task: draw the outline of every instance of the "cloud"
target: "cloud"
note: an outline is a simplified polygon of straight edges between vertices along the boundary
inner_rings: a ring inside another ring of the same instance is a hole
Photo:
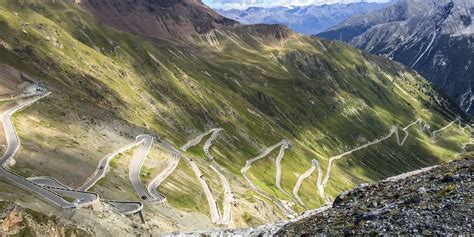
[[[329,4],[342,3],[365,2],[388,2],[391,0],[203,0],[204,3],[213,8],[228,9],[244,9],[250,7],[265,7],[288,6],[301,6],[314,4],[316,5]]]

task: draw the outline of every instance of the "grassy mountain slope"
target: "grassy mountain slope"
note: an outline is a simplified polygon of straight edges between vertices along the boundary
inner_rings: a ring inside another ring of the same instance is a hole
[[[247,159],[257,156],[263,148],[277,143],[284,138],[290,139],[292,145],[283,158],[282,187],[290,194],[299,175],[310,167],[312,158],[319,160],[325,175],[329,158],[386,135],[393,125],[404,127],[420,117],[435,130],[447,125],[457,114],[449,109],[450,104],[436,93],[428,83],[413,71],[389,60],[369,55],[341,43],[300,36],[281,26],[231,26],[215,28],[204,34],[195,33],[185,39],[146,38],[118,31],[98,23],[96,19],[72,2],[38,0],[6,1],[0,3],[0,61],[43,81],[52,94],[16,116],[15,121],[23,146],[13,169],[25,176],[49,175],[73,187],[79,187],[94,170],[99,160],[105,155],[127,143],[142,133],[157,135],[179,147],[198,134],[218,126],[223,128],[210,151],[221,165],[235,192],[236,201],[233,207],[234,226],[253,225],[285,217],[280,211],[249,189],[240,172]],[[389,140],[335,162],[326,192],[332,197],[362,181],[375,180],[453,158],[461,149],[461,144],[469,138],[453,127],[446,135],[450,138],[434,140],[417,128],[413,129],[405,147],[401,148]],[[185,160],[181,160],[177,170],[159,189],[168,199],[168,204],[160,205],[146,204],[145,209],[153,230],[165,231],[213,226],[204,216],[209,212],[197,180]],[[255,164],[250,171],[256,184],[272,196],[288,200],[275,186],[275,152]],[[314,174],[303,184],[300,194],[310,208],[318,207],[323,201],[317,194]],[[220,179],[212,174],[201,149],[192,149],[187,153],[193,157],[218,192]],[[124,168],[114,170],[114,176],[125,178],[127,174]],[[158,162],[164,158],[155,151],[148,159]],[[103,185],[98,188],[107,193],[116,189]],[[294,208],[303,212],[303,207],[296,204]],[[153,166],[146,164],[145,170]]]
[[[474,51],[471,46],[474,33],[472,24],[474,17],[474,2],[470,0],[429,0],[425,1],[403,0],[391,6],[368,14],[357,15],[318,35],[328,39],[338,39],[377,55],[382,55],[402,63],[414,69],[438,87],[462,108],[466,113],[472,113],[472,85],[473,71],[470,65],[473,59]]]

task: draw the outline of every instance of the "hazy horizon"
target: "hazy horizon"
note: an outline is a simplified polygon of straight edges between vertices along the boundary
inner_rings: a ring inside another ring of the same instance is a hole
[[[282,6],[287,7],[296,6],[317,5],[332,4],[345,3],[345,4],[361,2],[370,2],[383,3],[390,2],[390,0],[203,0],[204,3],[212,8],[217,9],[221,9],[225,10],[232,9],[246,9],[252,7],[258,7],[269,8]]]

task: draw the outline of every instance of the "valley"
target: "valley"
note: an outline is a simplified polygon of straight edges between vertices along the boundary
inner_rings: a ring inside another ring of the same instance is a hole
[[[215,162],[209,150],[221,129],[212,129],[190,140],[180,148],[185,152],[191,147],[200,144],[203,138],[211,134],[202,149],[211,163],[210,167],[220,176],[224,190],[224,211],[220,212],[212,191],[202,172],[192,159],[185,156],[192,168],[196,176],[201,182],[202,187],[207,197],[211,215],[211,219],[215,224],[226,225],[231,224],[232,212],[231,214],[232,191],[226,176],[220,171],[221,167]],[[308,178],[317,166],[319,173],[316,185],[320,196],[325,198],[326,202],[330,202],[324,191],[330,176],[333,163],[337,160],[354,152],[380,143],[395,135],[398,146],[403,146],[409,134],[407,130],[415,125],[419,125],[421,130],[427,132],[432,139],[439,137],[441,132],[458,123],[460,129],[464,134],[466,127],[471,133],[472,128],[468,125],[464,126],[463,126],[459,117],[445,126],[431,133],[429,125],[425,124],[419,119],[402,129],[405,135],[401,141],[397,126],[392,127],[388,135],[341,154],[330,159],[325,178],[322,180],[321,168],[317,160],[312,160],[312,167],[298,178],[293,193],[300,204],[305,205],[297,193],[304,179]],[[157,185],[152,191],[144,189],[141,183],[139,174],[144,162],[153,144],[153,138],[145,135],[141,135],[136,137],[136,142],[126,146],[107,157],[100,163],[95,175],[79,189],[87,191],[100,179],[104,177],[110,161],[118,154],[141,144],[142,148],[134,156],[130,162],[129,175],[132,184],[140,198],[149,202],[163,202],[166,197],[156,192]],[[2,175],[16,183],[18,186],[27,188],[44,198],[64,208],[71,208],[71,204],[64,204],[68,201],[56,201],[61,199],[55,192],[65,197],[75,197],[74,206],[81,206],[85,207],[93,204],[98,198],[98,194],[76,191],[51,178],[45,177],[28,178],[29,184],[24,180],[4,168]],[[275,166],[277,171],[275,176],[277,188],[288,197],[293,198],[281,188],[281,161],[284,156],[284,151],[289,148],[290,143],[287,139],[269,148],[260,155],[246,162],[246,166],[241,171],[244,177],[255,192],[274,203],[284,213],[291,219],[295,218],[297,214],[285,201],[281,200],[276,201],[261,190],[249,179],[246,173],[251,167],[252,163],[268,156],[273,150],[280,147]],[[19,142],[12,142],[18,138],[14,127],[10,122],[13,114],[17,111],[36,102],[50,93],[39,94],[39,96],[2,113],[2,122],[6,132],[8,143],[7,152],[2,161],[2,167],[6,167],[5,163],[14,156],[19,147]],[[127,202],[104,200],[102,201],[121,213],[127,215],[134,214],[142,210],[143,204],[136,202]],[[176,157],[183,156],[174,148],[170,147],[171,151],[176,152]],[[173,171],[164,171],[169,176]],[[171,170],[175,169],[177,165],[171,165]],[[166,176],[160,179],[165,180]]]
[[[368,2],[360,2],[332,4],[316,4],[304,6],[291,6],[269,7],[250,7],[246,9],[222,9],[214,8],[219,13],[224,16],[244,24],[280,24],[285,25],[297,32],[309,35],[316,34],[336,25],[353,15],[367,13],[390,5],[394,1],[390,1],[386,3]]]
[[[0,89],[8,100],[1,106],[5,148],[1,185],[16,191],[0,194],[0,200],[21,201],[23,207],[39,209],[31,203],[37,201],[53,214],[97,235],[114,235],[158,234],[218,228],[241,228],[298,218],[330,202],[341,193],[363,183],[371,182],[455,159],[470,141],[469,118],[416,72],[388,59],[371,55],[345,44],[297,34],[283,26],[243,25],[221,17],[205,6],[190,0],[179,0],[168,3],[139,1],[133,7],[122,0],[87,0],[79,4],[68,1],[26,0],[20,2],[9,0],[0,4],[0,49],[0,64],[12,73],[0,74]],[[182,18],[155,18],[156,12],[165,12],[179,8]],[[33,94],[22,83],[41,85],[41,93]],[[149,25],[163,27],[150,33]],[[98,16],[107,10],[107,20]],[[122,20],[109,24],[114,19],[123,16]],[[154,19],[145,24],[142,19]]]

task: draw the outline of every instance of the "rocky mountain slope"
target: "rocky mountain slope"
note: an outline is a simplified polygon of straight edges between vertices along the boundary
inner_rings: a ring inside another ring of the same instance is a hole
[[[204,34],[209,32],[213,29],[235,24],[235,22],[220,15],[210,9],[199,1],[193,0],[144,0],[134,1],[112,0],[80,0],[79,4],[93,14],[100,22],[130,33],[153,37],[170,38],[186,38],[196,34]]]
[[[472,113],[472,102],[474,98],[472,94],[472,85],[474,76],[472,64],[474,52],[472,45],[474,34],[474,27],[472,23],[474,14],[474,1],[470,0],[421,1],[417,0],[403,0],[392,6],[368,14],[355,16],[319,35],[326,38],[342,40],[372,53],[394,59],[416,70],[440,88],[445,93],[458,103],[463,110]]]
[[[283,227],[276,235],[310,235],[327,234],[331,235],[352,234],[363,235],[367,234],[412,235],[472,235],[472,208],[469,203],[472,203],[472,193],[474,189],[473,175],[474,167],[474,159],[471,154],[466,158],[443,165],[413,176],[396,178],[370,185],[364,185],[338,196],[330,209],[326,211]]]
[[[318,207],[360,183],[373,181],[455,158],[469,138],[458,110],[417,73],[395,62],[368,54],[342,43],[300,35],[281,25],[241,25],[221,17],[197,1],[142,1],[132,7],[126,0],[80,2],[41,0],[9,0],[0,2],[0,62],[11,71],[1,78],[0,89],[6,93],[1,101],[3,111],[29,102],[18,98],[16,93],[25,94],[22,84],[36,87],[39,81],[51,93],[13,115],[13,125],[7,131],[16,131],[21,145],[15,157],[8,157],[8,170],[22,177],[52,177],[48,184],[60,182],[63,189],[81,189],[85,183],[105,170],[104,174],[88,191],[99,196],[96,205],[110,207],[109,200],[142,202],[146,224],[141,224],[137,216],[110,215],[106,208],[74,209],[75,221],[93,231],[106,224],[126,229],[126,235],[134,235],[138,231],[148,234],[226,226],[245,227],[288,218]],[[13,201],[25,199],[25,192],[1,193],[0,198]],[[139,18],[111,21],[138,12],[143,15]],[[154,25],[163,23],[170,30],[162,31]],[[72,205],[78,199],[65,195]],[[154,199],[147,197],[160,195],[167,199]],[[140,196],[136,190],[149,189]],[[108,166],[102,165],[109,158]]]
[[[3,236],[73,236],[93,236],[92,234],[72,224],[65,223],[56,217],[46,215],[43,213],[26,208],[23,208],[11,202],[4,201],[0,201],[0,223],[1,227],[0,232]]]
[[[269,24],[282,24],[287,26],[297,32],[310,35],[319,33],[345,20],[352,15],[365,13],[385,7],[390,4],[360,2],[362,3],[336,4],[314,5],[305,6],[285,7],[262,8],[260,7],[252,7],[244,10],[232,9],[227,10],[217,9],[217,12],[228,18],[238,21],[244,24],[258,24],[262,23]]]

